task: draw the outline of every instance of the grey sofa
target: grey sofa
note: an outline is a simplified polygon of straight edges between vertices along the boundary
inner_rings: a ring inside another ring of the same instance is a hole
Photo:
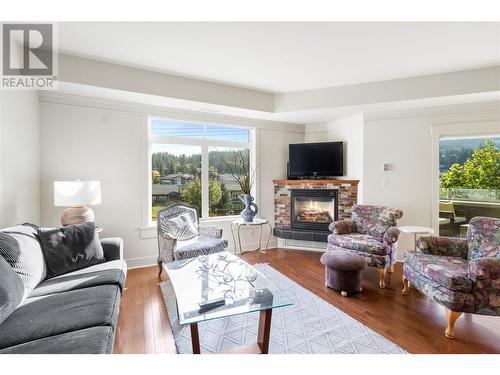
[[[116,323],[127,271],[127,266],[123,258],[123,244],[120,238],[101,239],[106,262],[42,281],[30,293],[27,299],[18,306],[0,325],[0,354],[89,354],[112,353]],[[6,300],[17,293],[9,293],[9,288],[16,288],[16,282],[21,279],[15,277],[9,278],[5,276],[10,271],[4,265],[9,265],[0,255],[0,272],[4,273],[4,287],[0,289],[0,299]]]

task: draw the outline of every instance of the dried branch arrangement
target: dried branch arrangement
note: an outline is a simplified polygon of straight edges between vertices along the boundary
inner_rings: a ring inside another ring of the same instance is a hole
[[[256,173],[254,169],[250,167],[249,162],[246,161],[244,155],[240,152],[235,152],[234,155],[234,160],[232,162],[228,162],[224,157],[223,161],[229,170],[232,177],[236,180],[244,194],[250,194],[252,187],[255,182],[255,177]]]

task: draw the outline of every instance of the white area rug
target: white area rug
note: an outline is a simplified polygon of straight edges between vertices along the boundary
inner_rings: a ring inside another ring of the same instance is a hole
[[[402,348],[372,330],[280,273],[267,264],[258,264],[254,266],[292,299],[295,305],[286,307],[273,309],[270,347],[269,354],[402,354],[406,353]],[[221,352],[237,346],[252,344],[256,342],[259,312],[256,312],[198,323],[202,353]],[[179,326],[175,295],[171,284],[169,280],[161,285],[178,352],[182,354],[188,354],[192,353],[190,332],[189,325]]]

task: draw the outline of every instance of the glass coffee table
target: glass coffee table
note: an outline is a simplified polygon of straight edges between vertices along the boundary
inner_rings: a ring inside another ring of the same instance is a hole
[[[253,267],[240,258],[228,252],[221,252],[215,254],[169,263],[162,264],[172,283],[177,302],[179,321],[181,325],[190,324],[193,354],[200,354],[200,340],[198,330],[199,322],[258,311],[260,313],[257,343],[233,349],[228,353],[235,353],[268,354],[272,313],[273,308],[288,306],[293,304],[292,300],[263,275]]]

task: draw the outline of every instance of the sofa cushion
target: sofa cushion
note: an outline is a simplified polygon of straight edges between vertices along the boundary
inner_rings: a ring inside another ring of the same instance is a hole
[[[467,235],[467,240],[469,249],[468,258],[470,260],[486,257],[500,257],[500,218],[479,217],[475,217],[470,220]]]
[[[383,255],[390,254],[390,246],[379,241],[373,237],[369,235],[365,234],[359,234],[336,235],[333,234],[329,235],[328,240],[331,244],[342,248],[366,252],[372,254],[376,254]]]
[[[39,297],[29,298],[10,315],[0,326],[0,349],[19,344],[52,336],[96,326],[114,326],[117,319],[121,295],[119,286],[113,285],[102,285]]]
[[[403,267],[403,273],[407,278],[411,284],[413,286],[421,292],[435,301],[445,306],[452,311],[473,312],[475,311],[475,297],[470,293],[454,290],[441,285],[435,282],[406,264],[406,262]]]
[[[0,354],[112,354],[114,335],[114,329],[110,326],[97,326],[89,328],[70,332],[27,342],[0,350]]]
[[[189,259],[200,255],[204,255],[218,252],[223,251],[228,245],[228,241],[224,239],[220,238],[215,238],[211,236],[202,234],[186,241],[177,241],[177,247],[175,251],[175,256],[176,260]]]
[[[370,235],[374,237],[382,237],[389,228],[396,225],[396,221],[401,218],[403,214],[401,210],[397,209],[393,209],[381,206],[365,205],[354,205],[352,211],[352,220],[354,221],[356,228],[356,232]]]
[[[416,244],[417,248],[419,252],[433,255],[442,256],[452,256],[467,259],[468,249],[467,240],[463,238],[454,237],[434,236],[422,236],[417,239]]]
[[[414,270],[440,285],[453,290],[464,292],[471,292],[473,283],[468,277],[468,261],[460,257],[448,256],[438,256],[420,253],[413,251],[405,251],[405,266],[413,268]]]
[[[3,257],[0,256],[0,324],[12,313],[23,300],[25,293],[25,285],[20,277],[12,268]]]
[[[7,228],[0,230],[0,254],[10,265],[21,278],[26,288],[24,298],[26,298],[39,283],[46,278],[46,265],[39,241],[37,237],[37,227],[30,224],[25,224]]]
[[[98,235],[95,231],[95,223],[91,222],[87,222],[80,224],[70,225],[62,228],[48,229],[40,229],[39,233],[42,249],[44,253],[48,270],[47,277],[50,278],[76,270],[91,266],[105,261],[102,246],[99,240]]]
[[[338,249],[351,252],[357,255],[364,257],[367,262],[367,265],[372,266],[380,266],[386,268],[390,266],[396,262],[395,256],[395,252],[387,255],[383,255],[373,254],[361,251],[354,250],[350,249],[340,248],[328,242],[326,250],[329,251],[337,251]]]
[[[116,260],[99,264],[46,280],[39,284],[32,292],[30,297],[34,297],[63,292],[71,290],[86,288],[99,285],[114,284],[119,286],[122,292],[123,291],[127,270],[127,266],[125,260]]]

